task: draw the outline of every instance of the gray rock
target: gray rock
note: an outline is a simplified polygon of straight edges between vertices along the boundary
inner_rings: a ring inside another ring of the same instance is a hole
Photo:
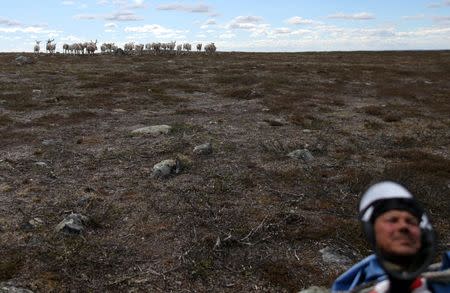
[[[162,178],[167,176],[171,174],[178,174],[181,170],[181,165],[179,160],[170,159],[159,162],[158,164],[157,164],[153,166],[153,174],[152,172],[153,177],[158,178]]]
[[[34,164],[39,167],[47,167],[47,163],[41,161],[39,162],[35,162]]]
[[[171,126],[167,125],[155,125],[153,126],[149,126],[136,129],[131,132],[132,134],[137,135],[147,135],[147,134],[151,135],[156,136],[163,134],[168,134],[172,128]]]
[[[87,224],[89,220],[86,216],[79,214],[72,213],[68,216],[56,226],[55,231],[58,232],[62,232],[66,234],[79,234],[85,229],[85,225]]]
[[[33,293],[33,291],[27,289],[16,287],[7,283],[0,283],[0,293]]]
[[[29,58],[21,55],[15,58],[15,60],[16,64],[19,65],[31,64],[33,63],[33,59],[31,58]]]
[[[289,153],[288,156],[292,158],[302,160],[306,162],[312,161],[314,158],[314,157],[309,150],[305,149],[298,149]]]
[[[281,119],[276,118],[274,119],[266,119],[263,121],[267,123],[271,126],[283,126],[287,124],[287,122]]]
[[[40,227],[44,225],[44,221],[41,219],[37,217],[36,217],[21,225],[21,229],[25,231],[30,231]]]
[[[329,293],[330,291],[329,289],[322,287],[313,286],[306,289],[304,289],[298,292],[299,293]]]
[[[161,177],[165,177],[171,174],[175,174],[179,172],[179,162],[176,160],[172,159],[168,159],[158,163],[153,166],[153,177],[159,178]]]
[[[194,148],[193,153],[199,155],[204,155],[211,154],[213,151],[211,143],[204,143],[206,144],[199,145]]]
[[[345,267],[351,264],[352,260],[348,257],[339,252],[339,249],[336,249],[328,246],[320,250],[321,255],[322,253],[322,258],[325,263],[332,264],[340,266]]]

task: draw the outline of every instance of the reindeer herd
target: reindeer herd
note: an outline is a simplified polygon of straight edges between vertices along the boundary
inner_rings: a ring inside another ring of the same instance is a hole
[[[150,53],[157,54],[162,53],[187,54],[191,52],[193,46],[189,43],[177,44],[173,41],[166,43],[157,42],[159,43],[134,44],[134,42],[126,43],[122,49],[115,45],[115,43],[103,43],[100,47],[101,54],[135,54],[139,55],[145,53]],[[92,40],[89,42],[67,44],[63,44],[63,54],[78,55],[85,55],[83,54],[93,55],[98,50],[97,43],[97,39],[94,43]],[[207,44],[203,47],[203,44],[199,43],[196,46],[197,52],[201,52],[204,47],[205,54],[211,54],[215,53],[217,49],[214,43]],[[56,43],[54,43],[54,39],[48,39],[46,46],[46,53],[54,54],[56,49]],[[36,41],[34,48],[34,54],[40,54],[40,45],[41,41]]]

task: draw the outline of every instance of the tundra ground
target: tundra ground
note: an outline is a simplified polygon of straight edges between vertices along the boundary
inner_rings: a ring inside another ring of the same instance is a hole
[[[13,62],[17,54],[0,53],[0,282],[8,281],[36,292],[292,292],[313,284],[327,286],[346,266],[325,261],[320,250],[327,247],[354,262],[371,252],[364,240],[357,219],[357,206],[360,195],[370,183],[383,179],[397,180],[409,188],[425,206],[438,233],[440,252],[450,248],[450,156],[450,51],[425,52],[237,53],[173,55],[111,56],[107,55],[87,56],[41,55],[34,58],[34,63],[18,66]],[[56,225],[71,212],[83,214],[91,219],[82,235],[65,235],[55,232]],[[162,179],[151,178],[153,164],[169,158],[179,158],[183,163],[181,173]],[[165,124],[173,127],[169,135],[137,136],[130,133],[138,127]],[[288,153],[297,149],[308,149],[314,157],[311,162],[289,158]],[[193,147],[211,141],[213,154],[200,156],[192,153]],[[35,217],[43,221],[41,225],[28,224]]]

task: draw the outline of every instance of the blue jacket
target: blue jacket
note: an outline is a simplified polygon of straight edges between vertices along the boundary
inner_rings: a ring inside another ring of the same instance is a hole
[[[377,260],[376,255],[370,255],[352,267],[338,278],[337,278],[332,287],[332,292],[344,292],[352,289],[361,284],[373,281],[380,281],[386,279],[387,276]],[[438,283],[430,282],[428,285],[433,292],[438,293],[450,293],[450,283]],[[441,270],[445,270],[450,268],[450,250],[444,254],[443,257]]]

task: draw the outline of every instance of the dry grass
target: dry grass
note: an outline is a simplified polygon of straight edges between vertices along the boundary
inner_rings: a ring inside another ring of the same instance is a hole
[[[319,249],[331,245],[352,248],[354,262],[371,251],[361,235],[357,214],[358,197],[371,183],[383,179],[398,180],[412,190],[429,210],[435,227],[443,242],[448,244],[448,180],[450,176],[448,150],[450,109],[447,102],[450,90],[447,79],[450,62],[450,52],[335,52],[331,53],[222,53],[212,56],[202,55],[82,56],[40,55],[31,66],[16,67],[12,62],[15,54],[0,54],[0,152],[0,194],[3,208],[0,221],[0,281],[13,280],[37,292],[98,291],[180,292],[184,291],[251,292],[257,287],[270,292],[295,292],[312,284],[328,286],[343,269],[322,261]],[[92,218],[82,237],[57,235],[52,229],[70,212],[79,212]],[[151,176],[153,165],[168,158],[179,158],[185,165],[179,174],[156,180]],[[130,131],[140,125],[168,124],[173,127],[170,134],[157,136],[133,136]],[[286,154],[297,148],[308,148],[315,157],[310,163],[288,158]],[[29,231],[16,229],[33,217],[43,218],[45,226]],[[206,156],[192,154],[193,146],[212,141],[213,154]],[[288,122],[277,127],[277,118]]]

